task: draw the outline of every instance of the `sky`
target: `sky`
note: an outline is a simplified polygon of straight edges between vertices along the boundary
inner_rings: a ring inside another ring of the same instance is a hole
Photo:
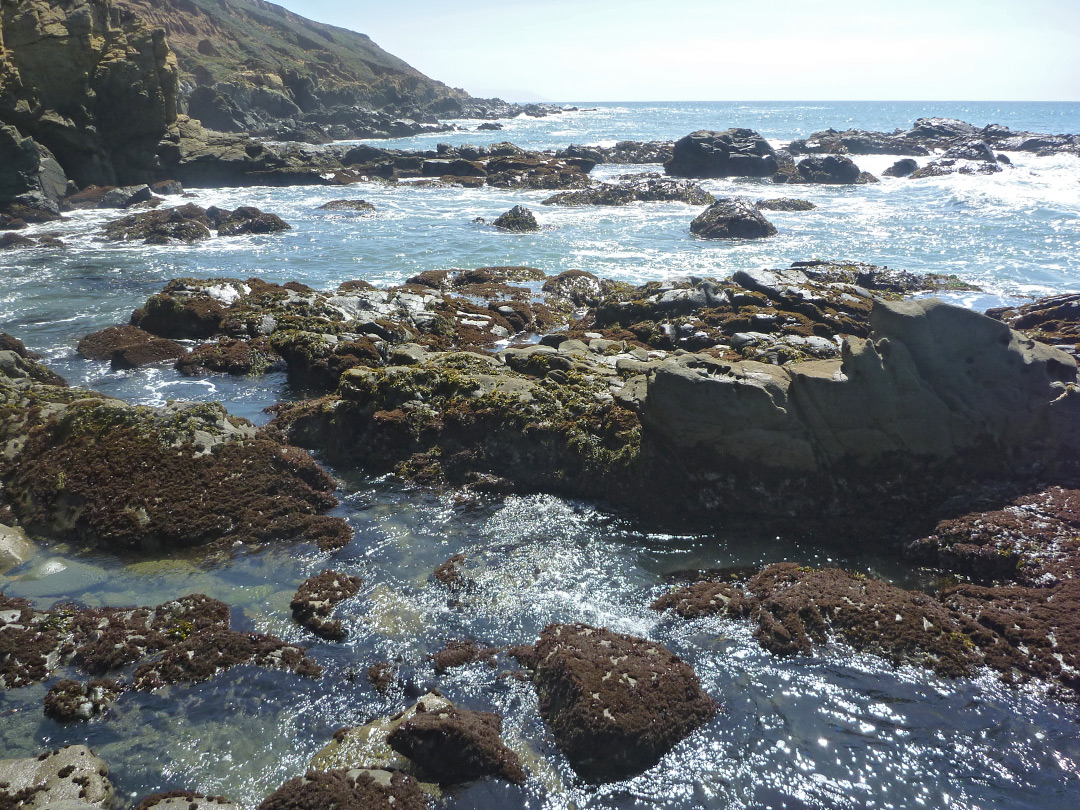
[[[1080,0],[809,0],[739,0],[549,0],[543,3],[508,0],[395,0],[389,3],[360,0],[278,0],[278,4],[306,17],[358,31],[429,76],[479,97],[498,96],[511,101],[855,100],[1003,100],[1080,101]]]

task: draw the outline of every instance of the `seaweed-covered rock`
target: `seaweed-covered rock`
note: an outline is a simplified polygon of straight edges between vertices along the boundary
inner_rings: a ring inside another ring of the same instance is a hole
[[[568,625],[553,624],[546,627],[535,646],[515,653],[532,671],[540,701],[540,712],[554,733],[558,745],[578,773],[591,781],[606,781],[630,777],[652,766],[674,745],[716,714],[718,705],[701,690],[697,676],[690,667],[658,643],[580,624]]]
[[[221,237],[272,233],[291,229],[290,225],[274,214],[265,212],[250,206],[241,206],[230,212],[227,211],[216,217],[217,234]]]
[[[44,715],[60,722],[85,721],[104,713],[124,689],[123,684],[115,679],[107,678],[84,683],[71,679],[62,680],[52,686],[44,699]]]
[[[664,163],[665,172],[669,175],[688,178],[767,177],[776,172],[778,167],[775,151],[768,141],[755,131],[743,128],[733,128],[721,132],[700,130],[690,134],[675,142],[671,159]]]
[[[84,745],[71,745],[35,757],[0,760],[0,806],[32,810],[72,802],[80,802],[93,808],[109,808],[114,800],[115,790],[108,776],[109,770],[105,762]]]
[[[223,373],[232,375],[257,376],[267,371],[283,365],[283,359],[273,348],[270,340],[265,337],[242,339],[225,337],[214,342],[201,344],[179,358],[176,363],[176,368],[186,376],[198,376],[210,373]]]
[[[335,199],[318,206],[318,210],[329,211],[350,211],[360,213],[372,213],[376,210],[374,205],[362,199]]]
[[[240,806],[223,797],[217,796],[207,796],[201,793],[184,790],[174,790],[149,795],[145,797],[136,805],[135,810],[240,810]]]
[[[505,746],[500,738],[502,719],[495,713],[464,710],[449,707],[440,710],[418,713],[395,728],[388,736],[387,741],[394,750],[407,757],[441,782],[454,783],[490,777],[499,777],[518,784],[525,782],[525,774],[517,755]]]
[[[310,771],[303,777],[296,777],[286,782],[263,801],[256,810],[326,810],[331,807],[337,810],[427,810],[427,797],[414,778],[400,772],[349,770]]]
[[[152,364],[175,361],[185,356],[189,352],[184,346],[172,340],[158,337],[130,324],[108,328],[86,336],[79,341],[76,351],[83,357],[96,360],[109,360],[113,369],[130,369]]]
[[[504,230],[518,232],[530,232],[539,231],[540,227],[531,211],[523,206],[516,204],[513,208],[501,215],[492,223],[494,227]]]
[[[740,238],[751,239],[768,237],[776,234],[777,230],[760,212],[752,202],[739,198],[724,198],[715,202],[691,222],[690,227],[691,232],[699,237],[711,239],[728,238]]]
[[[105,226],[104,237],[111,241],[132,241],[139,240],[153,244],[164,244],[175,241],[192,242],[210,237],[213,228],[220,237],[254,234],[264,234],[287,230],[291,227],[274,214],[264,212],[251,206],[242,206],[232,211],[217,208],[203,209],[191,203],[182,206],[137,213],[109,223]]]
[[[341,622],[330,618],[333,608],[341,602],[356,595],[362,586],[362,578],[329,570],[323,572],[304,581],[290,602],[290,606],[294,619],[317,635],[332,641],[343,641],[347,634]]]
[[[169,647],[158,661],[145,663],[136,669],[133,676],[133,688],[138,689],[151,689],[180,682],[196,682],[208,680],[218,673],[233,666],[246,664],[284,669],[305,677],[316,678],[322,673],[321,667],[305,655],[305,649],[285,642],[273,636],[259,633],[247,633],[226,629],[216,629],[209,632],[194,634],[178,644]]]
[[[743,590],[734,584],[708,580],[704,580],[676,589],[657,598],[651,605],[652,609],[660,611],[672,610],[681,617],[689,619],[715,615],[728,615],[737,616],[746,615],[749,611],[749,603]]]
[[[615,184],[600,184],[591,188],[575,191],[562,192],[544,200],[542,204],[568,206],[622,206],[637,202],[681,202],[693,205],[709,205],[716,201],[714,197],[696,184],[685,180],[666,179],[654,176],[646,176],[639,178],[627,179]]]
[[[472,640],[452,640],[447,643],[443,650],[436,653],[432,658],[436,674],[440,674],[450,669],[459,667],[478,661],[485,660],[493,664],[494,660],[493,654],[497,651],[482,647]]]

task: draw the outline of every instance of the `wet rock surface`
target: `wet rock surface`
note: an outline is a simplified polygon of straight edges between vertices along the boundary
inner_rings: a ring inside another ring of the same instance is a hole
[[[5,807],[33,810],[78,801],[93,808],[111,808],[116,792],[108,776],[109,770],[105,763],[84,745],[72,745],[31,758],[0,760],[0,803]]]
[[[114,678],[99,679],[85,683],[70,679],[62,680],[52,686],[45,697],[44,706],[45,716],[61,722],[85,721],[104,713],[124,689],[123,684]]]
[[[812,202],[805,200],[790,198],[771,198],[757,201],[756,206],[761,210],[766,210],[783,211],[788,212],[813,210],[816,206]]]
[[[104,230],[105,239],[112,241],[132,241],[141,240],[148,244],[167,244],[174,241],[191,242],[211,238],[211,228],[221,237],[272,233],[291,229],[289,225],[274,214],[264,212],[251,206],[242,206],[232,211],[215,207],[205,209],[190,203],[182,206],[139,213],[108,223]]]
[[[559,193],[543,201],[543,205],[578,206],[622,206],[637,202],[681,202],[693,205],[711,205],[716,199],[693,182],[667,179],[656,176],[647,176],[640,178],[627,179],[615,184],[603,184],[584,190]]]
[[[987,311],[987,315],[1002,321],[1014,329],[1020,330],[1041,342],[1055,346],[1076,356],[1080,355],[1080,294],[1071,293],[1062,295],[1050,296],[1016,307],[994,308]]]
[[[344,574],[328,569],[302,583],[290,603],[290,608],[296,621],[320,637],[335,641],[343,641],[347,635],[346,631],[340,620],[330,619],[332,611],[337,604],[356,595],[362,586],[362,581],[360,577]]]
[[[759,211],[757,207],[750,201],[738,198],[726,198],[715,202],[691,222],[690,229],[693,234],[706,239],[750,239],[763,238],[777,234],[777,229]]]
[[[113,369],[130,369],[148,365],[175,361],[185,356],[188,352],[187,348],[175,341],[157,337],[132,325],[113,327],[88,335],[79,341],[77,351],[80,355],[89,359],[109,361]]]
[[[619,141],[612,147],[571,145],[556,153],[556,157],[567,158],[585,158],[596,163],[619,164],[638,164],[663,163],[673,157],[674,141],[650,141],[646,142],[630,141]]]
[[[493,226],[503,230],[517,232],[530,232],[539,231],[540,227],[532,211],[522,205],[517,205],[494,220]]]
[[[861,170],[850,158],[838,155],[815,155],[803,159],[793,166],[786,167],[772,178],[777,182],[785,182],[789,184],[812,184],[847,185],[879,182],[874,176]]]
[[[134,810],[240,810],[239,806],[220,796],[207,796],[201,793],[183,790],[174,790],[145,796],[136,806]]]
[[[519,648],[514,654],[531,670],[540,700],[540,713],[553,731],[560,749],[580,775],[592,781],[607,781],[630,777],[654,765],[670,748],[716,714],[718,705],[702,691],[693,669],[661,645],[651,641],[580,624],[548,626],[532,648]]]
[[[450,707],[431,711],[420,712],[399,725],[388,735],[387,742],[394,750],[408,758],[441,782],[453,783],[493,777],[519,784],[525,782],[525,773],[516,754],[505,746],[500,737],[502,719],[495,713],[463,710]]]

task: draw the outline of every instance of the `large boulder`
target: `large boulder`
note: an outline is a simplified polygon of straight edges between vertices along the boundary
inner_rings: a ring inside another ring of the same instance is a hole
[[[752,239],[768,237],[776,234],[777,230],[764,216],[753,202],[739,198],[724,198],[715,202],[691,222],[690,227],[691,232],[699,237],[711,239],[726,239],[737,238]]]
[[[59,200],[67,193],[68,179],[63,169],[49,150],[29,137],[23,137],[14,126],[0,125],[0,206],[30,195],[32,200],[46,200],[56,213]]]
[[[664,163],[665,172],[672,176],[696,178],[751,177],[768,177],[778,170],[775,150],[763,137],[753,130],[742,128],[733,128],[721,132],[701,130],[686,136],[675,142],[672,158]]]
[[[532,232],[539,231],[540,227],[533,213],[527,208],[521,205],[515,205],[513,208],[499,216],[492,224],[497,228],[508,231],[519,232]]]
[[[54,806],[63,806],[78,802],[89,808],[110,808],[115,798],[115,790],[108,776],[109,770],[105,762],[84,745],[73,745],[42,754],[37,757],[0,760],[0,806],[32,810]]]
[[[286,782],[263,801],[257,810],[367,810],[427,810],[428,804],[427,797],[414,778],[402,773],[377,770],[334,770],[330,771],[309,771],[304,777],[295,777]]]
[[[515,653],[531,669],[540,700],[540,712],[553,731],[557,744],[580,775],[594,782],[628,778],[654,765],[669,749],[715,715],[719,707],[701,688],[693,669],[659,643],[580,624],[554,624],[547,627],[534,647],[518,649]]]
[[[775,176],[775,180],[792,184],[823,184],[840,185],[861,184],[878,181],[871,175],[862,171],[851,159],[840,155],[813,155],[803,159],[795,166],[793,171],[785,171]]]
[[[919,497],[942,497],[966,480],[1000,477],[1013,478],[1038,469],[1044,474],[1074,474],[1080,443],[1080,401],[1076,361],[1070,355],[1031,340],[986,316],[932,299],[873,303],[870,338],[847,338],[840,359],[805,362],[779,367],[752,362],[722,362],[702,356],[676,358],[652,370],[642,411],[644,450],[662,466],[674,462],[683,491],[693,481],[697,502],[776,515],[833,504],[841,513],[866,512],[863,498],[887,485],[893,494],[884,502],[875,494],[875,503],[919,502]]]

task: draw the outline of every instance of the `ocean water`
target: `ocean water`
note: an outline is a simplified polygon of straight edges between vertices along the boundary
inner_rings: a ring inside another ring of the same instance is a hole
[[[71,742],[86,742],[107,760],[122,794],[134,798],[155,790],[185,788],[229,796],[249,808],[305,765],[337,728],[394,712],[434,685],[462,706],[500,711],[508,743],[522,754],[531,775],[525,788],[484,781],[449,794],[448,807],[623,808],[1073,808],[1080,796],[1080,711],[1033,686],[1006,688],[991,674],[955,683],[836,647],[809,659],[780,660],[759,649],[745,625],[728,620],[674,621],[647,609],[678,569],[790,561],[848,566],[905,585],[918,581],[887,548],[813,548],[792,537],[763,536],[751,524],[693,537],[660,534],[587,504],[546,496],[481,499],[425,492],[333,467],[340,484],[338,510],[357,530],[353,544],[331,556],[299,544],[226,559],[119,560],[60,544],[42,543],[37,557],[0,578],[0,588],[45,604],[71,599],[87,604],[154,604],[191,592],[207,593],[232,605],[235,624],[306,644],[328,673],[317,682],[241,667],[204,684],[123,696],[108,716],[86,725],[60,726],[40,714],[47,683],[0,694],[0,753],[16,756]],[[97,235],[112,214],[86,211],[29,232],[57,232],[69,247],[0,253],[0,329],[22,339],[72,382],[139,403],[220,399],[238,414],[262,423],[268,404],[300,396],[284,377],[184,379],[168,368],[118,372],[74,356],[80,336],[120,322],[172,277],[257,277],[327,289],[354,277],[391,285],[424,270],[522,264],[554,274],[574,267],[632,283],[690,275],[723,277],[741,268],[783,267],[794,260],[824,258],[865,261],[908,270],[956,273],[984,290],[952,298],[975,309],[1080,288],[1080,158],[1011,154],[1014,165],[996,176],[898,180],[851,188],[777,187],[754,180],[705,181],[714,195],[799,196],[818,204],[810,213],[768,213],[780,234],[758,242],[711,243],[692,238],[687,227],[699,209],[680,204],[640,204],[618,209],[560,209],[541,205],[548,192],[380,186],[194,190],[197,205],[253,205],[279,214],[294,227],[284,234],[163,247],[105,243]],[[639,778],[595,787],[577,780],[538,717],[532,688],[481,664],[436,677],[428,657],[451,639],[470,637],[491,645],[530,643],[547,622],[580,620],[658,639],[691,663],[724,711]],[[514,118],[499,132],[477,132],[472,120],[459,131],[380,144],[403,148],[508,140],[528,148],[675,138],[699,128],[752,127],[779,144],[829,126],[890,130],[931,114],[1052,133],[1080,131],[1080,103],[770,103],[576,104],[583,109],[543,119]],[[363,576],[364,591],[340,610],[351,636],[345,644],[320,643],[292,624],[287,603],[301,580],[328,567]],[[428,580],[435,566],[461,550],[469,555],[479,587],[453,597]],[[533,209],[544,228],[537,234],[504,234],[479,225],[520,202]],[[362,671],[382,659],[397,663],[402,680],[387,697],[374,692]],[[340,197],[363,198],[377,206],[375,216],[317,211],[319,204]],[[598,178],[660,169],[656,166],[600,167]],[[856,157],[861,168],[879,174],[895,157]]]

